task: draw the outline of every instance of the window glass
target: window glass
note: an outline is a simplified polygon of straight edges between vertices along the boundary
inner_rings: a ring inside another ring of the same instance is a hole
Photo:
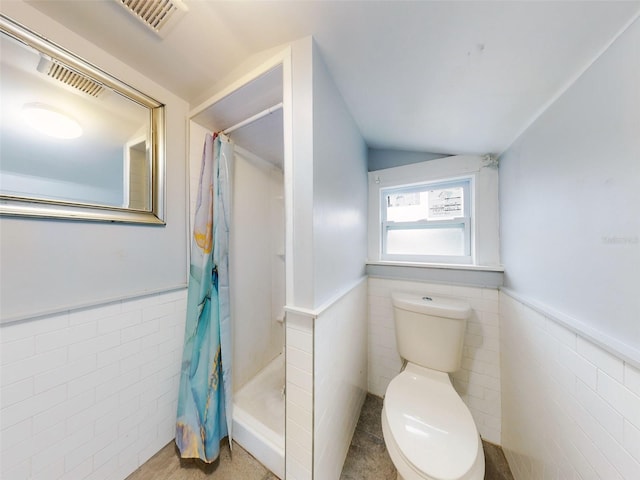
[[[460,256],[465,255],[465,251],[464,226],[456,227],[439,228],[428,229],[388,230],[386,246],[388,254],[412,255],[455,255]]]
[[[392,193],[387,196],[387,220],[395,222],[415,221],[427,218],[428,212],[428,197],[427,192],[403,192],[399,193]]]
[[[388,188],[381,191],[382,195],[381,213],[382,257],[388,259],[398,259],[410,261],[441,261],[443,256],[459,262],[470,261],[471,230],[470,205],[470,197],[469,193],[471,180],[467,178],[408,186]]]
[[[462,186],[443,189],[437,189],[429,190],[428,195],[428,219],[446,219],[464,217],[464,192]]]

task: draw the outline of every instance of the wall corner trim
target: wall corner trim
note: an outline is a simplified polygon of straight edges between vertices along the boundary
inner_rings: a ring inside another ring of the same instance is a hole
[[[368,277],[366,275],[361,277],[353,283],[345,288],[318,307],[313,309],[289,305],[285,305],[284,310],[288,313],[292,313],[308,317],[314,320],[321,316],[328,309],[356,288],[366,281]]]
[[[548,319],[568,329],[574,333],[586,339],[627,363],[635,367],[640,369],[640,350],[611,337],[604,333],[566,314],[562,313],[543,303],[504,287],[501,287],[499,291],[539,313]]]

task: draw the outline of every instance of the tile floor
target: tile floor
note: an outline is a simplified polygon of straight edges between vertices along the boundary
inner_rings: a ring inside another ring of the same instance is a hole
[[[127,478],[129,480],[277,480],[276,476],[270,472],[235,442],[231,454],[228,445],[224,442],[219,460],[211,465],[189,460],[182,460],[178,457],[173,441]],[[383,399],[369,394],[363,407],[342,472],[341,480],[396,480],[396,471],[388,455],[384,444],[380,419]],[[501,448],[483,441],[486,465],[485,480],[514,480]]]

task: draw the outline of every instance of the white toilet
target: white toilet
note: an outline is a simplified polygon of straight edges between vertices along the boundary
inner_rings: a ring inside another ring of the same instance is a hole
[[[392,296],[397,344],[400,355],[407,362],[404,370],[390,382],[385,394],[382,416],[383,435],[388,452],[398,472],[397,480],[483,480],[485,468],[483,448],[478,432],[470,412],[451,384],[448,373],[459,369],[461,360],[466,322],[471,313],[471,307],[467,303],[456,300],[395,292]]]

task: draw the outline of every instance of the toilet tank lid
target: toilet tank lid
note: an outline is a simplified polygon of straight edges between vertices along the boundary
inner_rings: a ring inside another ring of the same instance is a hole
[[[441,317],[464,320],[470,317],[472,311],[471,307],[467,302],[460,300],[441,297],[436,297],[426,294],[395,292],[392,295],[392,302],[394,307],[412,312]]]

